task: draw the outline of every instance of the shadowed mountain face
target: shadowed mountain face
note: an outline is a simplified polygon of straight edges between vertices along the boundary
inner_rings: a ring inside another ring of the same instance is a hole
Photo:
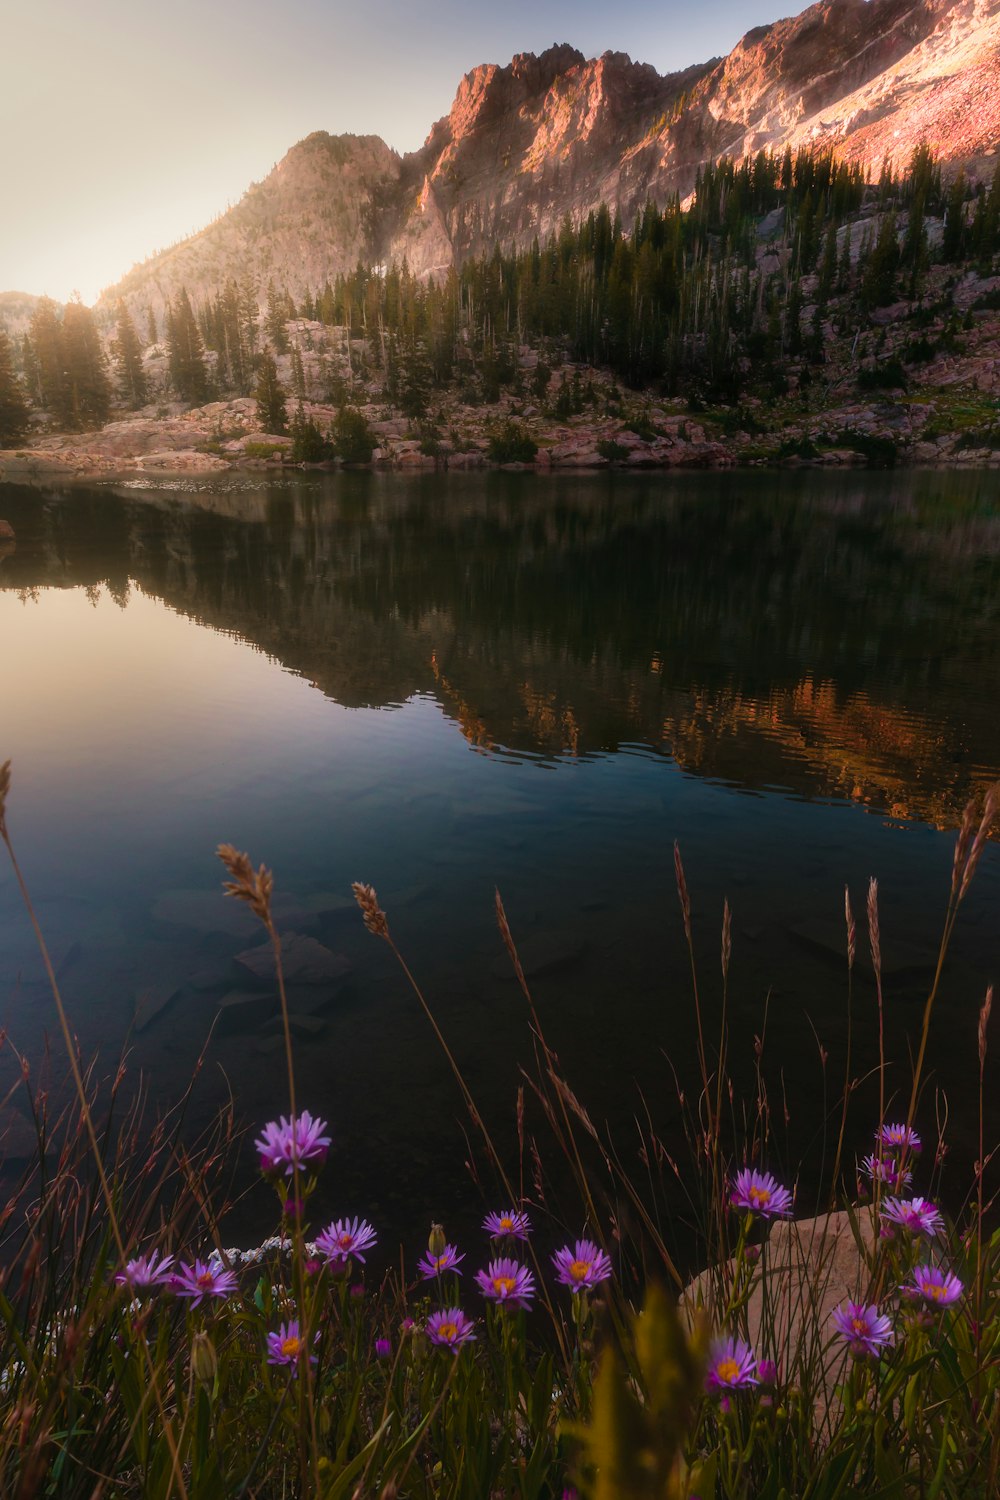
[[[495,245],[523,248],[606,202],[629,225],[649,196],[658,202],[691,192],[700,166],[721,156],[814,145],[878,168],[884,157],[903,165],[922,140],[946,159],[983,164],[1000,143],[1000,17],[996,0],[821,0],[797,16],[750,31],[727,57],[668,76],[614,51],[589,60],[568,44],[473,69],[462,79],[449,115],[434,124],[422,148],[401,158],[377,137],[315,133],[292,148],[268,177],[206,229],[137,267],[101,300],[109,307],[123,294],[137,312],[151,303],[157,310],[184,285],[197,301],[229,278],[281,283],[297,298],[364,259],[406,259],[416,275],[433,276]]]
[[[487,752],[574,757],[641,744],[671,757],[687,770],[745,788],[782,787],[804,796],[851,798],[943,828],[955,823],[971,791],[991,778],[1000,759],[993,707],[1000,685],[993,648],[1000,609],[1000,520],[986,480],[974,476],[784,480],[777,498],[772,479],[566,485],[543,502],[501,475],[484,481],[395,485],[370,476],[343,476],[334,487],[302,480],[256,490],[207,492],[188,504],[165,491],[146,495],[75,490],[73,505],[8,486],[3,502],[20,542],[0,565],[0,587],[25,589],[105,584],[124,600],[132,583],[197,621],[247,640],[345,706],[395,705],[419,693],[434,695],[469,743]]]

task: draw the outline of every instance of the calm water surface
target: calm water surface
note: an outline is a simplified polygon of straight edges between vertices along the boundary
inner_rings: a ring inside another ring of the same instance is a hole
[[[955,827],[967,797],[1000,775],[1000,502],[996,475],[833,475],[535,476],[249,476],[52,489],[0,486],[0,513],[14,524],[18,543],[0,562],[0,756],[15,762],[10,822],[84,1050],[110,1072],[138,1012],[164,1007],[130,1042],[132,1079],[145,1070],[155,1102],[178,1096],[228,994],[248,989],[232,959],[258,937],[220,890],[215,844],[229,840],[275,868],[285,930],[310,934],[352,965],[337,987],[297,992],[299,1095],[334,1122],[337,1144],[324,1206],[366,1214],[418,1240],[431,1213],[461,1219],[480,1205],[465,1173],[460,1100],[425,1020],[385,948],[365,933],[349,895],[352,880],[371,881],[485,1112],[513,1152],[518,1067],[531,1056],[525,1016],[494,926],[493,890],[500,887],[546,1026],[578,1093],[634,1165],[641,1089],[668,1143],[677,1130],[671,1061],[688,1088],[694,1079],[690,985],[673,881],[672,841],[684,850],[709,1020],[719,1012],[718,927],[725,895],[733,905],[732,1061],[744,1078],[766,1021],[765,1066],[790,1161],[819,1146],[823,1092],[838,1093],[846,1026],[842,887],[848,881],[859,913],[870,874],[881,884],[890,1055],[903,1088],[947,890]],[[934,1080],[949,1092],[952,1159],[967,1167],[973,1153],[976,1009],[998,966],[999,861],[991,847],[960,927],[935,1029]],[[266,1000],[230,1008],[210,1042],[190,1115],[194,1131],[231,1091],[243,1119],[255,1123],[284,1107],[281,1050]],[[56,1021],[8,868],[0,868],[0,1020],[20,1050],[39,1060]],[[861,1068],[876,1057],[872,980],[862,971],[856,990]],[[0,1084],[17,1076],[8,1050]]]

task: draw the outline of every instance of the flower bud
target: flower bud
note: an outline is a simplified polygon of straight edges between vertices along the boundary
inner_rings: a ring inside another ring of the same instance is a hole
[[[447,1244],[444,1228],[440,1223],[432,1222],[428,1240],[428,1252],[434,1259],[438,1258],[443,1254]]]
[[[203,1331],[199,1331],[193,1337],[190,1357],[191,1369],[194,1376],[204,1387],[209,1388],[215,1383],[218,1367],[217,1355],[210,1337]]]

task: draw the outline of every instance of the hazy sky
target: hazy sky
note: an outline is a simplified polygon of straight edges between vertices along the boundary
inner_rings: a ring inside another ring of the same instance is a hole
[[[291,145],[312,131],[377,133],[402,152],[419,146],[433,121],[448,111],[460,76],[480,62],[508,62],[515,51],[541,51],[553,42],[568,41],[590,56],[613,48],[667,72],[727,51],[749,28],[805,6],[768,0],[646,0],[502,0],[489,6],[441,0],[432,6],[412,0],[270,0],[169,0],[0,0],[3,60],[0,87],[0,289],[44,293],[63,300],[76,288],[88,303],[136,262],[203,226],[270,170]]]

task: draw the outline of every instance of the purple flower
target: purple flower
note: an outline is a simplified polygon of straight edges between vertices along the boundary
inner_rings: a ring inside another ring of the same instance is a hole
[[[457,1349],[463,1344],[475,1340],[474,1325],[459,1308],[452,1308],[433,1313],[427,1318],[426,1329],[427,1337],[432,1344]]]
[[[458,1268],[460,1263],[465,1257],[465,1253],[459,1253],[453,1245],[446,1245],[439,1256],[435,1256],[428,1252],[418,1263],[418,1269],[422,1278],[426,1280],[433,1279],[446,1272],[453,1272],[457,1275],[463,1274]]]
[[[284,1365],[297,1366],[305,1353],[306,1343],[301,1334],[298,1320],[294,1319],[280,1325],[278,1331],[267,1333],[267,1363],[274,1365]],[[310,1356],[311,1362],[316,1363],[316,1356]]]
[[[768,1219],[791,1216],[792,1211],[792,1195],[786,1188],[782,1187],[770,1173],[761,1173],[754,1169],[745,1168],[736,1175],[731,1188],[730,1201],[732,1205]]]
[[[391,1357],[392,1351],[391,1341],[386,1338],[376,1338],[374,1345],[376,1357],[380,1359],[387,1359]]]
[[[266,1174],[292,1175],[296,1165],[300,1168],[311,1163],[322,1166],[332,1139],[323,1133],[327,1130],[327,1122],[311,1115],[308,1110],[295,1117],[281,1116],[278,1122],[270,1122],[264,1126],[262,1136],[254,1142],[260,1156],[260,1169]]]
[[[899,1165],[893,1157],[874,1154],[863,1159],[861,1168],[873,1183],[879,1183],[896,1191],[905,1190],[912,1183],[912,1172],[899,1170]]]
[[[592,1242],[580,1239],[573,1248],[565,1247],[555,1252],[552,1257],[558,1281],[576,1291],[590,1290],[599,1283],[610,1278],[613,1272],[609,1257]]]
[[[752,1386],[758,1384],[756,1356],[745,1341],[729,1338],[715,1341],[710,1349],[708,1370],[705,1380],[706,1389],[711,1392],[720,1393]]]
[[[486,1216],[483,1225],[484,1230],[493,1238],[511,1238],[525,1240],[530,1236],[531,1225],[528,1213],[511,1209],[501,1213],[491,1213]]]
[[[963,1284],[957,1276],[936,1266],[924,1265],[915,1268],[913,1274],[913,1285],[918,1293],[929,1303],[942,1307],[956,1302],[963,1292]]]
[[[880,1350],[894,1341],[890,1320],[887,1316],[879,1314],[877,1306],[848,1301],[832,1313],[831,1320],[836,1331],[846,1343],[854,1359],[878,1358]]]
[[[364,1265],[366,1251],[376,1243],[376,1232],[368,1222],[356,1217],[352,1220],[344,1219],[334,1221],[315,1238],[316,1250],[329,1262],[342,1263],[352,1256]]]
[[[134,1291],[147,1290],[164,1286],[170,1279],[174,1256],[161,1257],[156,1250],[145,1256],[140,1256],[127,1261],[123,1270],[115,1275],[115,1285],[127,1285]]]
[[[512,1259],[502,1258],[490,1262],[487,1269],[476,1273],[476,1282],[483,1295],[491,1300],[517,1308],[526,1309],[537,1292],[533,1275],[529,1269]]]
[[[930,1238],[936,1237],[945,1225],[942,1216],[934,1205],[921,1197],[906,1200],[890,1197],[883,1202],[881,1210],[882,1217],[907,1230],[914,1235],[923,1235]]]
[[[921,1140],[917,1132],[904,1122],[888,1125],[882,1125],[876,1133],[876,1142],[892,1150],[905,1150],[917,1155],[921,1150]]]
[[[774,1387],[778,1382],[778,1367],[774,1361],[765,1359],[758,1361],[756,1373],[758,1382],[761,1386]]]
[[[237,1289],[237,1279],[234,1272],[223,1269],[218,1262],[206,1262],[196,1259],[193,1265],[182,1263],[171,1277],[170,1284],[175,1293],[179,1296],[192,1298],[192,1306],[196,1306],[209,1297],[226,1298]]]

